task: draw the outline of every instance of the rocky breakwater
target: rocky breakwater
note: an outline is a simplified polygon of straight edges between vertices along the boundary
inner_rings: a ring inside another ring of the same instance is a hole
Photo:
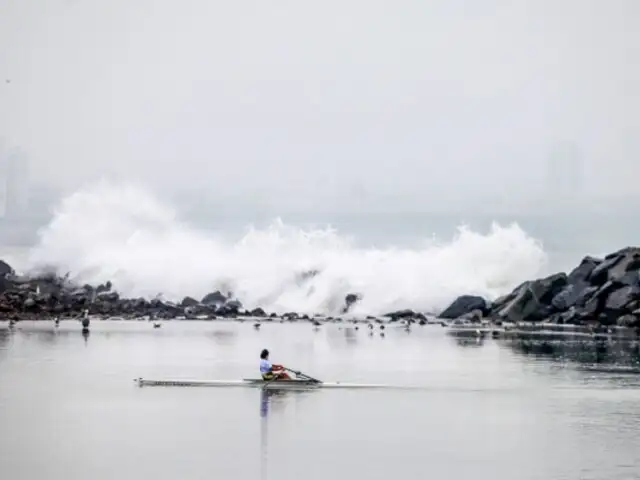
[[[219,317],[233,318],[241,315],[259,317],[267,317],[266,313],[260,308],[250,311],[242,310],[241,302],[218,291],[210,293],[200,300],[186,297],[179,303],[165,301],[160,297],[149,300],[142,298],[122,298],[118,292],[114,290],[111,282],[96,286],[74,284],[68,277],[49,272],[25,276],[17,275],[11,266],[0,260],[0,319],[13,321],[57,318],[61,319],[78,317],[86,313],[93,316],[116,317],[131,319],[146,317],[153,319],[170,319],[174,318],[197,319],[213,319]]]
[[[480,322],[485,318],[495,324],[508,323],[539,323],[559,325],[578,325],[588,327],[625,327],[640,330],[640,247],[627,247],[601,258],[587,256],[569,273],[560,272],[546,277],[525,282],[517,287],[510,293],[493,301],[476,296],[467,295],[457,298],[450,306],[440,313],[439,317],[447,319],[467,319],[472,322]]]

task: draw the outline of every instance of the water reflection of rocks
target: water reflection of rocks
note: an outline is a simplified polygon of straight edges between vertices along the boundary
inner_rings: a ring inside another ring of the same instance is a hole
[[[567,361],[582,364],[599,364],[613,366],[619,368],[636,369],[640,374],[640,338],[636,329],[620,327],[600,327],[596,328],[585,326],[528,323],[530,324],[512,325],[496,327],[480,326],[476,327],[466,326],[449,330],[448,334],[453,337],[459,346],[482,346],[488,341],[493,341],[521,355],[538,357],[556,361]]]
[[[505,342],[506,345],[519,354],[551,359],[557,361],[568,361],[583,364],[596,364],[611,365],[637,368],[640,374],[640,345],[636,342],[614,342],[606,340],[585,340],[569,342],[554,340],[541,340],[519,339]]]

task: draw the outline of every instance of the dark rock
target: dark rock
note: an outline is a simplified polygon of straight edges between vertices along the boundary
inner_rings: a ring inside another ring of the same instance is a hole
[[[616,325],[622,327],[635,328],[640,327],[640,317],[633,314],[626,314],[619,317],[616,321]]]
[[[118,302],[119,298],[120,298],[118,293],[116,292],[104,291],[102,292],[97,294],[96,299],[96,301],[117,302]]]
[[[219,291],[215,291],[215,292],[205,295],[202,299],[200,303],[204,305],[213,305],[217,306],[225,304],[227,302],[228,298],[223,294]]]
[[[475,310],[479,310],[484,316],[488,311],[488,306],[486,300],[478,296],[464,295],[459,297],[448,307],[444,311],[438,315],[439,318],[450,319],[456,319],[462,316],[470,313]]]
[[[0,277],[4,277],[7,275],[12,275],[15,273],[13,269],[9,264],[2,260],[0,260]]]
[[[606,256],[604,261],[594,268],[589,278],[590,282],[595,285],[602,285],[610,280],[615,281],[621,279],[626,273],[640,268],[640,249],[636,247],[628,247]]]
[[[265,312],[262,308],[259,307],[254,309],[250,312],[250,316],[259,317],[266,317],[266,313]]]
[[[525,321],[539,321],[543,320],[553,313],[553,308],[550,303],[556,295],[567,285],[567,276],[563,273],[558,273],[545,278],[523,284],[513,300],[499,310],[497,314],[500,318],[514,322]]]
[[[576,305],[579,299],[581,299],[583,295],[588,288],[592,288],[588,282],[581,280],[579,280],[574,283],[568,285],[551,299],[551,304],[553,308],[559,311],[564,311]],[[593,287],[593,292],[597,291],[597,287]]]
[[[231,301],[221,306],[216,310],[217,315],[221,316],[230,317],[237,316],[241,307],[242,307],[241,303],[237,301]]]
[[[408,309],[403,309],[405,310],[401,310],[393,312],[388,313],[383,316],[388,317],[393,321],[397,321],[398,319],[405,318],[411,318],[415,317],[416,313],[412,310]]]
[[[352,306],[362,299],[362,295],[356,294],[351,293],[345,296],[345,305],[343,308],[342,313],[348,313],[348,312]]]
[[[613,281],[608,281],[598,289],[591,295],[582,308],[581,313],[585,316],[591,317],[593,318],[599,316],[604,310],[607,299],[610,293],[618,287]]]
[[[640,286],[640,271],[635,270],[633,271],[629,271],[625,273],[620,277],[616,277],[611,280],[622,285],[635,286]]]
[[[630,304],[631,302],[640,298],[640,287],[627,285],[613,291],[609,294],[605,301],[604,306],[607,310],[615,312],[620,312],[624,311],[626,306]]]
[[[584,257],[580,264],[573,270],[569,274],[567,279],[569,284],[574,284],[578,283],[587,282],[590,276],[595,268],[602,263],[602,260],[589,256]]]
[[[574,306],[580,308],[585,307],[588,302],[598,291],[600,287],[594,286],[585,289],[579,294],[575,302]]]
[[[188,297],[184,297],[180,304],[183,307],[191,307],[199,305],[198,301],[191,297],[187,296]]]
[[[28,298],[24,301],[23,306],[26,309],[30,309],[35,307],[36,305],[36,301],[32,298]]]
[[[457,318],[461,319],[465,319],[468,320],[472,323],[479,323],[482,321],[483,315],[483,311],[479,309],[476,309],[463,315]]]
[[[229,300],[225,305],[225,307],[232,309],[238,310],[242,308],[242,303],[238,300]]]
[[[104,284],[99,285],[96,289],[96,293],[98,294],[111,291],[112,285],[113,284],[109,281],[108,281]]]
[[[588,279],[592,285],[602,285],[607,282],[608,278],[608,274],[609,270],[622,260],[622,256],[615,255],[615,256],[606,258],[603,262],[593,269]]]
[[[491,302],[489,315],[494,315],[505,307],[515,299],[522,289],[522,288],[531,283],[527,281],[522,283],[516,287],[515,287],[513,291],[496,299],[492,302]]]

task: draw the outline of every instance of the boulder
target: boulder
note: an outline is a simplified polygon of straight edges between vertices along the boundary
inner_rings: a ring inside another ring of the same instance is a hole
[[[541,321],[548,317],[552,314],[554,310],[550,303],[553,299],[567,284],[567,276],[563,273],[558,273],[545,278],[523,284],[514,298],[505,306],[499,310],[498,315],[501,319],[514,322],[525,321]]]
[[[13,269],[9,264],[2,260],[0,260],[0,277],[4,277],[8,275],[12,275],[15,273]]]
[[[242,308],[242,304],[236,300],[232,300],[221,306],[216,310],[216,314],[223,316],[236,316],[239,314],[239,310]]]
[[[594,268],[589,277],[589,281],[594,285],[602,285],[608,281],[613,280],[618,280],[624,276],[627,272],[640,269],[640,248],[634,247],[627,247],[606,256],[604,261]]]
[[[469,312],[458,317],[460,319],[464,319],[468,320],[472,323],[480,323],[483,317],[483,311],[479,309],[476,309]]]
[[[120,297],[118,293],[116,292],[106,291],[106,290],[101,292],[96,295],[96,301],[117,302],[119,301]]]
[[[573,283],[568,285],[552,298],[551,303],[554,309],[561,312],[565,311],[574,306],[575,306],[585,293],[587,289],[592,288],[589,283],[583,280],[577,280]],[[596,287],[592,289],[594,292],[598,289]]]
[[[249,315],[255,317],[266,317],[266,312],[261,308],[259,307],[254,309],[249,312]]]
[[[569,284],[586,283],[595,268],[602,263],[602,260],[589,256],[583,258],[580,264],[569,273],[567,280]]]
[[[190,307],[198,305],[199,303],[198,301],[191,297],[187,296],[188,297],[184,297],[180,304],[183,307]]]
[[[27,298],[23,303],[23,308],[26,309],[30,309],[35,307],[36,306],[36,302],[35,299],[31,298]]]
[[[200,302],[204,305],[213,305],[217,306],[225,304],[227,302],[228,298],[223,294],[219,291],[215,291],[204,296]]]
[[[633,314],[626,314],[619,317],[616,321],[616,325],[618,326],[630,328],[636,328],[640,327],[640,317]]]
[[[417,315],[416,314],[413,310],[407,309],[403,309],[405,310],[401,310],[384,314],[385,317],[389,317],[392,321],[396,321],[399,319],[409,318],[413,318]]]
[[[468,295],[464,295],[459,297],[448,307],[444,311],[438,315],[439,318],[448,319],[456,319],[472,312],[478,309],[484,316],[488,311],[487,301],[483,297]]]
[[[632,286],[626,285],[611,292],[607,297],[604,306],[608,311],[618,312],[619,313],[624,311],[626,306],[630,304],[631,302],[640,298],[640,286]]]
[[[345,305],[342,310],[342,313],[348,313],[348,312],[352,306],[362,299],[362,295],[358,294],[351,293],[346,295],[345,300]]]

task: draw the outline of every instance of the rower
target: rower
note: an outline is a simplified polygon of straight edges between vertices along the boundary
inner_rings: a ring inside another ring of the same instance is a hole
[[[263,349],[260,355],[260,372],[262,376],[263,380],[291,380],[291,378],[285,371],[284,366],[280,365],[272,364],[269,360],[269,352],[267,349]]]

